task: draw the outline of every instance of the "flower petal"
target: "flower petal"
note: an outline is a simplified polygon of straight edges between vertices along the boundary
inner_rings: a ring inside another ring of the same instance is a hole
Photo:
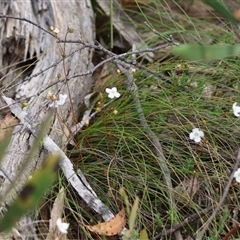
[[[69,223],[65,223],[61,221],[63,220],[60,218],[58,218],[56,222],[57,228],[58,226],[59,231],[65,234],[67,234],[67,230],[69,226]]]
[[[204,137],[204,132],[203,131],[199,131],[199,133],[198,133],[200,137]]]
[[[199,137],[195,137],[194,140],[196,143],[197,143],[201,141],[201,138],[198,136]]]
[[[108,96],[109,98],[113,99],[114,98],[114,94],[113,93],[109,93]]]
[[[240,107],[235,107],[233,110],[234,115],[237,117],[239,117],[240,115]]]
[[[116,98],[119,98],[121,94],[118,92],[116,92],[115,95]]]
[[[199,132],[199,128],[195,128],[191,131],[194,133],[198,133]]]
[[[192,141],[194,138],[194,132],[191,132],[189,136]]]
[[[56,101],[52,101],[51,105],[50,103],[49,106],[49,107],[53,108],[57,108],[58,106],[58,105]]]
[[[198,129],[200,128],[194,128],[190,134],[189,133],[189,137],[192,141],[193,140],[197,143],[201,141],[202,139],[200,138],[204,137],[204,132],[200,130]]]
[[[117,92],[117,89],[118,88],[114,87],[110,90],[113,92]]]
[[[112,92],[111,91],[111,89],[107,88],[104,90],[108,93]]]
[[[68,96],[67,94],[59,94],[59,99],[64,100],[66,100]]]
[[[237,102],[233,103],[233,107],[232,105],[233,110],[236,108]]]

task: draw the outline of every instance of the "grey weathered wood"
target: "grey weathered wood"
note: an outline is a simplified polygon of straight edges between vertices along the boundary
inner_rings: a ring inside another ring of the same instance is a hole
[[[65,70],[62,62],[28,81],[24,81],[26,77],[34,75],[42,71],[57,61],[62,59],[60,51],[54,37],[27,22],[8,18],[0,18],[0,43],[4,46],[0,48],[0,70],[2,78],[0,83],[2,87],[10,85],[19,82],[20,84],[9,92],[3,92],[9,97],[15,97],[16,100],[27,98],[30,104],[26,109],[26,120],[30,123],[32,127],[36,127],[40,125],[49,111],[48,104],[51,101],[48,96],[49,91],[58,95],[58,93],[70,93],[75,114],[77,117],[84,97],[91,87],[93,82],[91,76],[73,78],[68,82],[69,92],[64,81],[54,85],[50,88],[47,88],[57,82],[57,73],[61,74],[60,80],[64,80],[64,70],[68,77],[85,72],[90,69],[92,65],[91,61],[92,53],[90,49],[85,48],[79,51],[75,51],[83,46],[75,44],[65,44],[65,54],[75,53],[65,59]],[[30,1],[0,1],[0,13],[17,17],[26,18],[38,24],[49,31],[51,26],[58,28],[59,32],[58,36],[63,39],[67,31],[68,27],[74,29],[74,33],[68,35],[68,39],[80,39],[89,43],[93,43],[95,36],[94,20],[92,8],[89,0],[76,1],[59,1],[41,0],[37,1],[34,0]],[[47,153],[41,150],[19,177],[18,174],[34,139],[34,138],[27,129],[23,129],[21,125],[15,128],[7,154],[0,166],[11,180],[17,178],[17,188],[21,188],[22,186],[37,167],[41,166],[43,160]],[[56,110],[55,116],[51,130],[49,134],[54,141],[61,147],[66,142],[68,131],[74,124],[74,119],[70,105],[70,99],[68,98],[67,102]],[[27,73],[22,73],[23,69],[19,69],[18,63],[27,59],[33,59],[34,56],[38,59],[32,71],[27,71]],[[7,190],[10,183],[2,171],[0,173],[5,180],[1,189],[1,196],[5,196],[5,203],[11,201],[13,196],[8,194]],[[1,108],[4,103],[0,102]]]

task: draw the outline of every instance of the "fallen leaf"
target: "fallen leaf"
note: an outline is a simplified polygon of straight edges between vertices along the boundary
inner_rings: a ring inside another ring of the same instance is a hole
[[[106,222],[99,223],[93,226],[83,224],[86,228],[92,232],[96,233],[100,235],[112,236],[117,234],[121,232],[124,228],[126,224],[126,219],[125,210],[123,207],[122,210],[113,218]]]
[[[0,123],[0,141],[2,140],[7,132],[12,132],[14,125],[15,127],[18,123],[18,120],[9,113],[9,114],[6,115]]]
[[[200,186],[200,184],[196,176],[194,176],[196,175],[192,176],[188,179],[185,179],[181,182],[174,188],[175,194],[176,199],[177,201],[185,204],[188,203],[199,190]]]
[[[235,18],[238,20],[240,20],[240,9],[237,9],[234,13]]]

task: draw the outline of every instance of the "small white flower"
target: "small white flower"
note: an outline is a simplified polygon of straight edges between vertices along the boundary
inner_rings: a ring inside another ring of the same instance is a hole
[[[57,102],[58,105],[63,105],[65,102],[68,96],[67,94],[60,94],[59,96],[59,100]]]
[[[239,184],[240,182],[240,169],[239,167],[237,171],[235,171],[234,176],[235,179],[236,177],[236,180]]]
[[[107,87],[105,91],[108,93],[108,97],[112,99],[115,97],[118,98],[120,97],[120,93],[118,92],[116,87],[111,88],[113,89],[108,88]]]
[[[69,223],[65,223],[61,221],[63,220],[60,218],[58,218],[56,222],[56,224],[58,228],[61,233],[67,234],[67,230],[69,226]]]
[[[200,142],[202,137],[204,137],[204,132],[200,130],[198,129],[200,128],[194,128],[190,134],[189,136],[191,140],[193,140],[198,143],[199,142]]]
[[[232,107],[233,108],[233,112],[236,117],[240,117],[240,108],[238,105],[237,107],[237,102],[235,102]]]
[[[59,94],[59,100],[52,101],[52,103],[48,106],[51,107],[56,108],[60,105],[63,105],[65,102],[68,96],[67,94]]]

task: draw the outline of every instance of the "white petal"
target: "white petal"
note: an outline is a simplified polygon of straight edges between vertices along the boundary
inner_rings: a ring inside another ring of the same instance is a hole
[[[234,108],[233,111],[234,115],[237,117],[239,117],[240,115],[240,106],[239,108],[238,106]]]
[[[240,117],[240,111],[238,112],[234,112],[234,114],[236,117]]]
[[[111,89],[107,88],[104,90],[108,93],[112,92],[111,91]]]
[[[112,99],[113,97],[114,99],[114,94],[113,93],[109,93],[108,96],[108,97]]]
[[[63,105],[65,102],[65,100],[61,99],[59,100],[57,100],[56,103],[58,105]]]
[[[198,133],[199,132],[199,128],[195,128],[191,131],[194,133]]]
[[[120,93],[116,92],[115,95],[116,98],[119,98],[120,97]]]
[[[58,218],[56,222],[56,225],[59,226],[62,222],[61,218]]]
[[[67,94],[60,94],[59,96],[59,100],[56,101],[56,104],[59,105],[63,105],[65,102],[68,96]]]
[[[194,140],[196,143],[200,142],[201,140],[201,138],[199,137],[195,137]]]
[[[235,171],[234,176],[235,177],[237,177],[240,173],[240,168],[237,168],[239,169]]]
[[[237,107],[237,102],[235,102],[232,107],[233,111],[233,113],[236,117],[240,117],[240,108],[238,105]]]
[[[240,176],[239,175],[235,177],[237,179],[235,179],[239,184],[240,182]]]
[[[63,233],[67,234],[67,230],[69,226],[69,223],[62,223],[61,226],[61,230],[59,227],[59,230]]]
[[[116,93],[117,92],[117,88],[115,87],[114,87],[111,89],[113,90],[111,91]]]
[[[63,220],[60,218],[58,218],[56,222],[57,228],[58,226],[59,231],[65,234],[67,233],[67,230],[69,226],[69,223],[65,223],[61,221]]]
[[[234,110],[237,104],[237,102],[235,102],[232,107],[233,109]]]
[[[67,94],[60,94],[59,97],[60,100],[66,100],[68,96]]]
[[[52,101],[52,103],[48,106],[52,108],[57,108],[58,106],[58,105],[56,101]]]
[[[189,136],[192,141],[194,138],[194,133],[192,131]]]
[[[204,132],[203,131],[199,131],[199,135],[200,137],[204,137]]]

